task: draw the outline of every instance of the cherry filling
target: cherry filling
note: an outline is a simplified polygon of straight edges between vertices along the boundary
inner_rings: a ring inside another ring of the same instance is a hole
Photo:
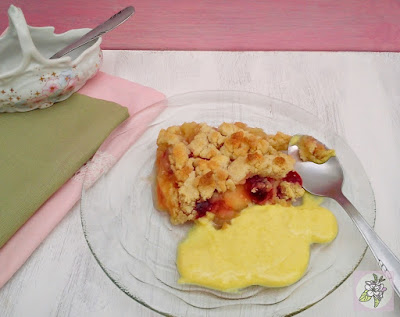
[[[196,203],[195,209],[197,212],[197,218],[204,217],[207,212],[211,212],[213,208],[213,206],[209,199],[205,201],[199,202]]]
[[[256,175],[246,180],[245,186],[245,190],[246,190],[250,198],[254,203],[259,204],[264,204],[268,201],[272,199],[276,193],[276,180],[267,177],[263,177]]]
[[[290,171],[286,176],[286,177],[282,179],[282,181],[286,181],[292,183],[297,183],[302,186],[302,179],[300,175],[295,171]]]
[[[226,205],[225,201],[218,195],[216,195],[212,197],[212,198],[205,201],[200,201],[196,203],[195,209],[197,212],[197,218],[204,217],[207,212],[211,212],[216,214],[219,218],[229,218],[230,214],[234,212],[230,207]]]
[[[225,195],[216,194],[211,198],[205,201],[200,201],[196,203],[195,209],[197,212],[197,218],[205,216],[207,212],[211,212],[215,214],[217,219],[221,220],[229,220],[236,216],[241,209],[245,207],[250,201],[256,204],[262,205],[268,203],[274,203],[276,197],[282,199],[281,187],[279,186],[282,181],[286,181],[292,183],[297,183],[302,186],[302,180],[299,174],[295,171],[291,171],[282,179],[275,179],[267,177],[262,177],[257,175],[247,179],[244,185],[238,185],[236,191],[232,192],[229,196]],[[244,200],[244,206],[238,203],[236,199]]]

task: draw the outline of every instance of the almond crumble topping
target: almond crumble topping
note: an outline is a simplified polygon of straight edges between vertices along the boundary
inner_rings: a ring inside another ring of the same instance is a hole
[[[169,212],[172,224],[181,224],[203,216],[208,212],[216,213],[215,221],[223,225],[251,203],[262,204],[273,204],[277,203],[287,205],[304,195],[301,177],[294,170],[294,159],[286,153],[291,136],[279,132],[274,135],[268,135],[262,129],[249,127],[243,123],[223,123],[217,129],[204,123],[191,122],[161,130],[157,140],[157,197],[159,208]],[[311,136],[303,136],[297,140],[300,157],[303,161],[312,161],[316,163],[325,163],[330,157],[335,155],[335,151],[328,149]]]
[[[300,183],[285,179],[289,172],[293,171],[295,161],[292,157],[283,152],[287,150],[291,136],[279,132],[274,135],[268,135],[261,129],[248,127],[245,123],[223,123],[217,129],[204,123],[191,122],[161,130],[157,140],[157,187],[159,208],[168,211],[172,224],[179,224],[196,219],[199,215],[199,211],[195,207],[202,202],[216,201],[217,196],[228,201],[221,206],[233,206],[232,201],[238,200],[234,196],[243,190],[246,181],[255,176],[261,177],[263,181],[259,181],[251,191],[250,195],[258,194],[262,187],[274,192],[274,196],[269,197],[269,203],[276,203],[287,204],[303,195],[304,191]],[[232,191],[235,195],[227,195]]]

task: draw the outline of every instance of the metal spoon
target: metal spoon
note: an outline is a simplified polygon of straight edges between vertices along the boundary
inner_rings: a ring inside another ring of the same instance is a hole
[[[342,192],[343,176],[343,171],[337,157],[331,157],[326,163],[320,164],[316,164],[312,162],[304,162],[300,159],[297,145],[290,145],[287,153],[296,159],[295,168],[302,178],[304,189],[313,194],[319,196],[323,196],[331,198],[338,202],[348,214],[355,224],[366,241],[373,254],[377,260],[380,267],[392,284],[396,293],[400,296],[400,261],[379,237],[369,225],[359,212],[345,196]],[[389,273],[392,272],[393,276]]]
[[[114,15],[109,19],[92,30],[87,33],[77,40],[71,44],[59,51],[57,53],[50,57],[50,59],[54,59],[59,58],[68,53],[90,42],[106,33],[110,31],[121,24],[129,18],[135,11],[134,7],[130,6],[122,10]]]

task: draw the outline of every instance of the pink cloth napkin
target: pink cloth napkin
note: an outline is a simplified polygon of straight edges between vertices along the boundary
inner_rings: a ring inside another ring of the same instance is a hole
[[[90,176],[92,183],[116,163],[116,162],[146,129],[148,124],[157,116],[162,109],[161,106],[152,107],[144,112],[139,112],[152,104],[164,99],[164,95],[156,90],[123,79],[100,72],[78,92],[84,95],[117,103],[128,108],[131,117],[114,130],[104,142],[90,161],[84,166],[50,198],[41,207],[15,234],[0,250],[0,289],[25,262],[33,252],[62,219],[80,198],[83,178],[88,164],[94,164],[96,173]],[[140,126],[137,119],[133,120],[132,115],[140,116]]]

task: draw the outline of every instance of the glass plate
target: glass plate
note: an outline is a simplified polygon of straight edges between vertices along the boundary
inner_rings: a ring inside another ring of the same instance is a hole
[[[129,124],[137,127],[144,124],[149,115],[160,112],[143,133],[109,172],[102,176],[94,183],[93,175],[98,175],[98,164],[88,164],[84,180],[81,204],[81,216],[84,233],[90,249],[107,276],[125,293],[138,302],[162,314],[178,316],[224,316],[245,311],[248,316],[265,315],[283,316],[300,312],[322,299],[335,289],[355,270],[366,250],[366,244],[348,216],[336,202],[326,198],[323,204],[333,212],[338,219],[339,231],[337,238],[329,245],[312,245],[310,263],[306,274],[300,281],[288,287],[280,288],[249,287],[238,293],[229,294],[200,287],[177,284],[178,276],[175,261],[177,245],[192,225],[176,226],[171,225],[167,214],[156,210],[153,205],[152,178],[156,149],[156,140],[160,129],[190,121],[205,122],[216,127],[223,122],[240,121],[254,127],[260,127],[270,134],[280,131],[290,134],[310,134],[335,150],[344,170],[345,177],[344,192],[359,210],[370,224],[374,225],[375,205],[372,188],[358,158],[343,140],[310,113],[288,103],[257,94],[233,91],[209,91],[188,93],[169,98],[150,107],[132,117]],[[115,137],[124,139],[129,131]]]

